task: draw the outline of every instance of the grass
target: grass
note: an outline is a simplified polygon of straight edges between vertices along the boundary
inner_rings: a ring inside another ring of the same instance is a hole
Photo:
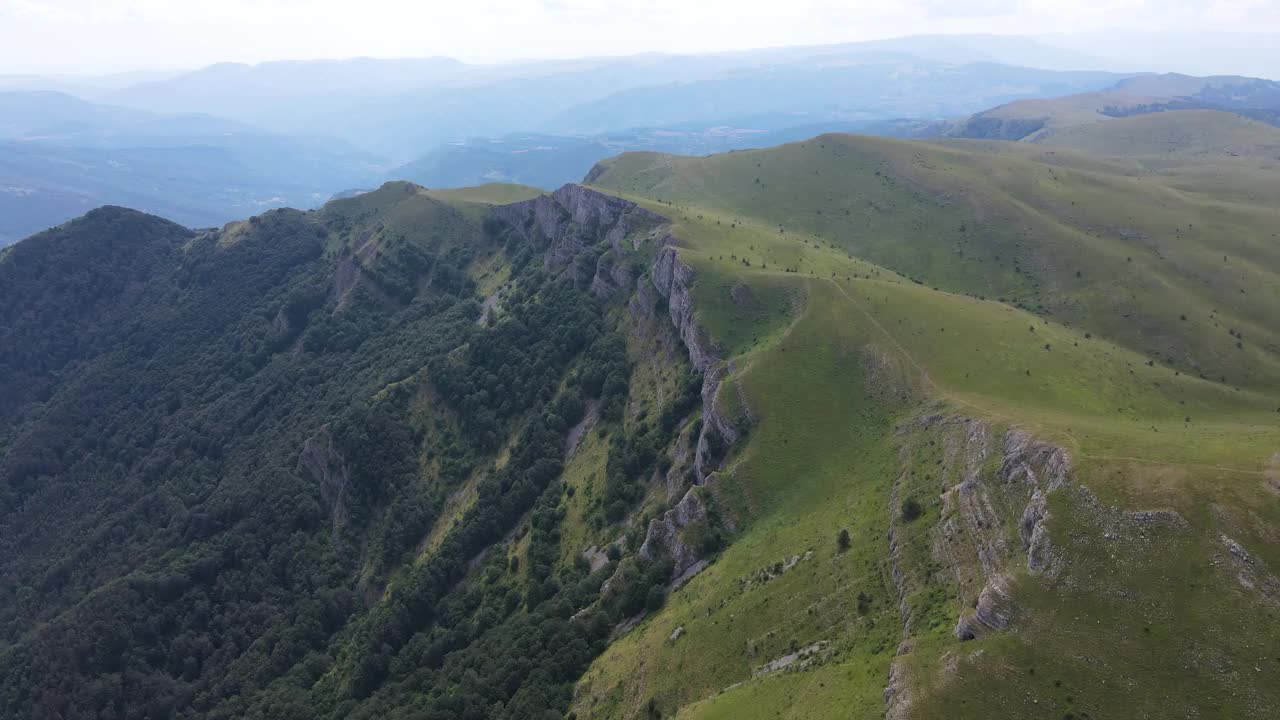
[[[1063,155],[828,136],[783,148],[693,159],[640,154],[617,157],[597,183],[673,218],[682,258],[699,273],[694,292],[699,321],[735,362],[734,376],[758,424],[729,460],[720,491],[741,521],[733,543],[659,612],[610,646],[580,682],[574,708],[580,717],[645,717],[650,699],[663,717],[883,717],[882,692],[901,632],[887,542],[894,480],[908,467],[927,468],[942,459],[918,437],[892,429],[923,410],[979,418],[998,428],[1017,427],[1069,450],[1075,481],[1091,489],[1098,507],[1069,492],[1052,497],[1052,538],[1068,564],[1065,579],[1052,583],[1018,570],[1013,593],[1023,611],[1012,630],[962,644],[949,632],[982,583],[952,581],[933,571],[929,543],[943,509],[924,471],[899,489],[921,501],[922,516],[900,527],[905,561],[919,579],[908,598],[916,620],[916,648],[906,657],[919,717],[1103,717],[1195,711],[1206,717],[1268,717],[1280,704],[1274,683],[1275,608],[1237,580],[1219,535],[1230,535],[1269,567],[1280,567],[1280,502],[1267,485],[1267,468],[1280,446],[1276,318],[1274,209],[1211,192],[1187,193],[1160,178],[1132,178],[1105,163]],[[809,669],[752,676],[767,661],[820,640],[831,648]],[[1188,523],[1181,529],[1134,530],[1129,511],[1176,510]],[[755,583],[761,569],[813,552],[772,581]],[[835,534],[849,527],[852,547],[840,553]],[[873,598],[865,615],[856,608],[860,591]]]
[[[885,529],[882,515],[868,507],[885,489],[893,456],[883,441],[889,425],[876,407],[847,402],[861,393],[857,329],[849,328],[832,336],[827,332],[835,306],[815,303],[791,328],[786,341],[761,352],[740,373],[753,409],[765,417],[753,431],[751,445],[724,481],[724,493],[742,498],[749,523],[718,561],[673,597],[665,610],[613,645],[580,684],[580,717],[634,716],[654,697],[660,707],[678,707],[705,699],[731,684],[750,680],[754,669],[799,647],[826,640],[834,648],[826,666],[871,677],[883,677],[896,642],[896,621],[878,551]],[[827,706],[879,708],[879,687],[833,682]],[[754,681],[697,708],[712,717],[730,717],[756,693]],[[767,583],[746,585],[759,571],[812,551],[813,555]],[[851,623],[859,590],[878,598],[869,616]],[[839,554],[835,538],[839,527],[850,526],[852,548]],[[801,433],[815,415],[823,418],[821,433]],[[793,372],[830,383],[791,383]],[[675,627],[684,627],[686,634],[673,644],[668,639]],[[792,684],[780,678],[767,683]]]
[[[718,253],[823,276],[829,265],[813,257],[815,245],[858,257],[940,289],[1006,301],[1190,372],[1242,387],[1280,390],[1280,331],[1270,319],[1280,313],[1280,244],[1273,235],[1280,224],[1280,207],[1210,190],[1192,193],[1153,177],[1131,177],[1096,161],[1009,151],[1010,144],[966,143],[954,146],[846,136],[825,136],[803,143],[704,158],[685,158],[639,153],[616,157],[596,182],[609,191],[648,198],[681,218],[722,223],[707,235],[729,236],[709,241]],[[791,241],[752,246],[770,234]],[[1245,336],[1239,349],[1234,331]]]
[[[491,205],[507,204],[535,198],[546,193],[541,189],[513,183],[489,183],[482,185],[462,188],[440,189],[430,189],[425,191],[426,195],[435,199],[451,203],[469,203]]]

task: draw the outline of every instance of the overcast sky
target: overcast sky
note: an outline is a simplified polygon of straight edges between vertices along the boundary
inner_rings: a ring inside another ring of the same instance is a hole
[[[983,32],[1032,34],[1120,28],[1150,30],[1211,30],[1280,33],[1280,0],[865,0],[383,0],[0,0],[0,73],[101,73],[148,68],[190,68],[221,61],[257,62],[278,59],[450,56],[472,61],[624,54],[648,51],[693,52],[852,41],[925,33]]]

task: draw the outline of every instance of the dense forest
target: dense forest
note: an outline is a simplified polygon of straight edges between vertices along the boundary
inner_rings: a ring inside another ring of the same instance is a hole
[[[576,270],[551,261],[552,234],[511,227],[478,205],[442,202],[405,183],[308,212],[274,211],[216,231],[194,231],[133,211],[108,207],[16,245],[0,263],[0,716],[38,718],[563,717],[576,680],[622,620],[662,606],[673,565],[666,556],[636,554],[641,537],[620,525],[641,503],[667,446],[696,418],[701,376],[679,367],[665,398],[633,392],[634,353],[624,298],[598,298]],[[608,444],[607,476],[594,526],[602,536],[622,538],[600,564],[561,549],[567,437],[589,421]],[[589,264],[601,254],[605,228],[581,227],[560,217]],[[496,301],[489,313],[480,286],[501,272],[503,281],[483,291]]]

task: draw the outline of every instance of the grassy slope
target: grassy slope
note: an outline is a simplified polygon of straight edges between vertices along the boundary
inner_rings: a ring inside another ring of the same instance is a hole
[[[1110,157],[1189,155],[1249,155],[1261,153],[1274,162],[1280,149],[1280,129],[1231,113],[1212,110],[1183,110],[1112,119],[1098,127],[1075,127],[1065,128],[1041,140],[1041,144]]]
[[[993,153],[973,149],[848,136],[826,136],[773,149],[697,159],[632,153],[617,158],[600,183],[611,190],[685,203],[792,237],[764,255],[742,248],[751,260],[805,270],[801,233],[944,290],[1003,299],[1121,343],[1181,370],[1243,387],[1280,389],[1280,330],[1271,320],[1280,310],[1280,246],[1273,235],[1280,222],[1276,206],[1174,189],[1151,177],[1128,177],[1083,160],[1084,168],[1043,162],[1025,153]],[[1246,336],[1240,349],[1231,330]]]
[[[494,205],[512,203],[530,199],[546,193],[539,188],[511,183],[489,183],[480,186],[448,189],[433,189],[425,191],[429,196],[448,202],[461,202]]]
[[[886,555],[890,483],[899,470],[892,427],[924,404],[1030,430],[1071,450],[1076,475],[1111,511],[1172,507],[1189,520],[1190,532],[1145,535],[1118,546],[1102,540],[1109,521],[1066,497],[1055,497],[1055,540],[1070,560],[1072,582],[1052,587],[1026,576],[1018,583],[1017,600],[1030,610],[1013,630],[961,645],[948,632],[961,608],[957,590],[938,581],[933,621],[913,657],[921,717],[1112,716],[1121,706],[1160,715],[1195,707],[1204,716],[1261,717],[1280,704],[1273,682],[1274,612],[1233,578],[1217,534],[1231,535],[1272,568],[1280,567],[1280,504],[1266,486],[1265,469],[1280,446],[1274,350],[1257,348],[1217,351],[1230,313],[1252,318],[1260,330],[1275,304],[1262,285],[1278,248],[1267,241],[1269,210],[1171,190],[1158,183],[962,149],[826,136],[802,145],[699,159],[624,155],[597,182],[676,218],[685,260],[699,271],[696,299],[703,324],[739,357],[737,376],[759,421],[725,485],[746,523],[732,545],[659,613],[614,644],[583,679],[575,707],[581,717],[641,717],[651,698],[661,711],[687,717],[882,716],[881,692],[901,629]],[[1153,337],[1185,352],[1202,352],[1248,383],[1199,378],[1142,355]],[[817,640],[831,643],[816,669],[751,679],[754,667]],[[1224,245],[1234,258],[1254,253],[1251,307],[1214,282]],[[1147,227],[1207,224],[1194,241],[1082,232],[1121,220]],[[1059,312],[1039,315],[1001,303],[948,293],[944,290],[1037,299]],[[775,580],[751,582],[758,570],[810,550],[815,553]],[[899,369],[893,384],[866,377],[867,351]],[[750,311],[731,300],[727,288],[751,287],[761,307]],[[833,536],[846,525],[853,536],[852,550],[838,554]],[[850,253],[927,278],[922,286]],[[859,591],[872,598],[865,616],[855,606]],[[993,258],[1020,258],[1021,274]],[[948,188],[954,200],[938,203],[932,191]],[[1163,318],[1186,306],[1188,321]]]

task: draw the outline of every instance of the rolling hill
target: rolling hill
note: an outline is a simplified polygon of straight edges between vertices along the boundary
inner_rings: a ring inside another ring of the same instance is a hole
[[[194,231],[136,212],[110,207],[16,244],[0,265],[0,714],[28,717],[321,718],[896,718],[1274,717],[1280,709],[1276,682],[1280,499],[1280,211],[1275,203],[1235,192],[1243,181],[1198,182],[1191,174],[1142,171],[1161,139],[1118,156],[1124,138],[1080,130],[1073,149],[977,140],[922,142],[830,134],[782,146],[698,158],[647,152],[618,155],[553,194],[511,185],[444,191],[397,182],[308,211],[274,210],[218,230]],[[1258,126],[1231,116],[1232,147],[1256,156]],[[1180,111],[1093,124],[1105,133],[1148,118],[1219,118]],[[1193,156],[1219,146],[1190,124],[1180,147]],[[1202,161],[1233,178],[1242,165]],[[1247,177],[1276,181],[1256,162]]]
[[[1214,110],[1230,112],[1273,125],[1280,125],[1280,82],[1255,78],[1231,76],[1198,77],[1176,74],[1142,75],[1122,80],[1112,87],[1099,91],[1052,98],[1019,100],[975,114],[942,130],[941,134],[953,137],[1041,142],[1064,130],[1130,116],[1185,110]]]

